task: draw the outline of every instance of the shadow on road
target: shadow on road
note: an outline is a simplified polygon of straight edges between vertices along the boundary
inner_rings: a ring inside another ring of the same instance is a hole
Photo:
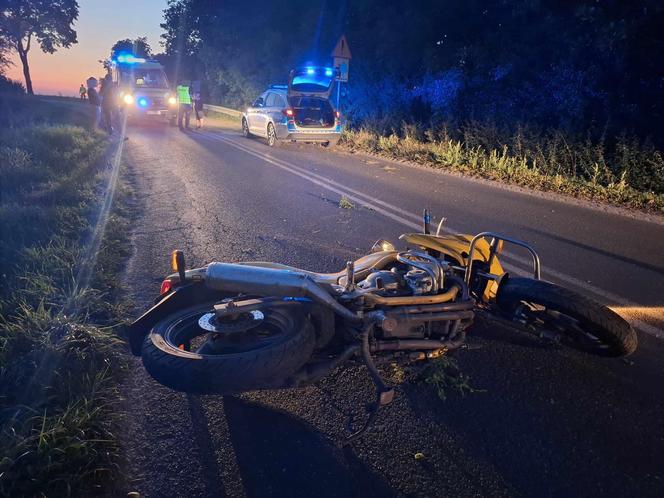
[[[199,454],[198,462],[200,463],[204,487],[208,496],[213,496],[221,498],[228,496],[218,470],[216,455],[212,436],[209,431],[209,424],[200,397],[195,395],[188,394],[187,397],[189,410],[192,424],[197,430],[192,431]]]
[[[223,403],[230,434],[246,493],[249,497],[287,496],[291,497],[374,496],[388,497],[396,494],[381,476],[377,475],[360,460],[350,448],[340,449],[322,436],[320,432],[300,419],[281,411],[233,397],[227,397]]]

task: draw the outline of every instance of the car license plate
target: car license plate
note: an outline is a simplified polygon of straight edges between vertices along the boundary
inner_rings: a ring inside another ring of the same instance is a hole
[[[159,115],[160,113],[160,111],[152,111],[148,110],[147,113],[149,115]]]

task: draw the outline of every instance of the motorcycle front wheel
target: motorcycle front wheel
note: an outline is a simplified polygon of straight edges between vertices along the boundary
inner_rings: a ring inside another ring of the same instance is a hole
[[[313,327],[304,312],[296,307],[270,308],[263,311],[261,323],[245,331],[239,331],[228,328],[225,333],[211,332],[200,325],[201,318],[212,313],[214,302],[185,309],[157,323],[146,338],[142,350],[142,359],[147,372],[161,384],[179,391],[200,394],[227,394],[253,390],[281,387],[285,379],[301,368],[310,358],[314,350],[315,338]]]
[[[528,330],[563,344],[595,355],[614,357],[627,356],[637,349],[637,336],[631,325],[613,311],[597,302],[577,293],[548,282],[526,278],[509,278],[499,289],[496,300],[500,310],[513,320],[521,324]]]

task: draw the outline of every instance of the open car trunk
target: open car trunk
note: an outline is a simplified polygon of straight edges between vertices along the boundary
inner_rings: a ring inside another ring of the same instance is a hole
[[[297,126],[302,127],[306,127],[329,128],[335,126],[335,114],[331,104],[326,98],[322,98],[309,96],[295,96],[288,99],[294,115],[294,120]]]

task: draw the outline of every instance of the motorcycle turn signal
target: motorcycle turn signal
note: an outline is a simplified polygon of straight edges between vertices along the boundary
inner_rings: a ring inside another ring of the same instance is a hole
[[[185,259],[183,251],[179,250],[174,250],[171,254],[171,266],[172,270],[178,273],[180,279],[180,283],[184,282],[186,278],[185,269]]]

